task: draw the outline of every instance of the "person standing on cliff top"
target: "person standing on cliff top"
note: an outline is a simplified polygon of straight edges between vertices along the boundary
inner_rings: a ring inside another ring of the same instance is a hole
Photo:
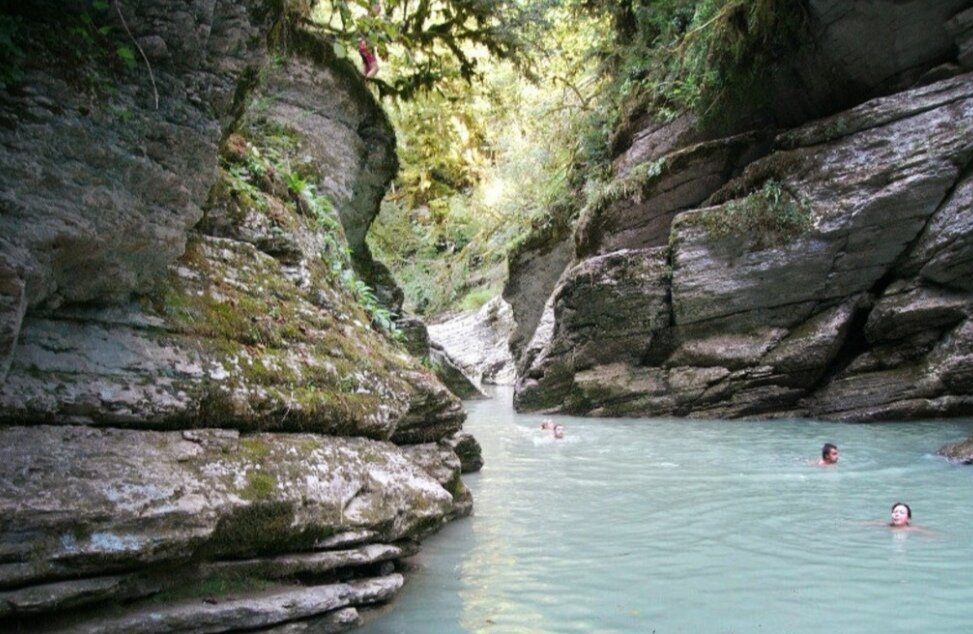
[[[368,44],[364,37],[359,37],[358,50],[361,57],[363,65],[363,72],[365,76],[370,78],[377,74],[378,70],[378,65],[377,58],[368,45]]]
[[[362,59],[364,76],[369,78],[374,77],[378,71],[378,64],[377,57],[371,48],[364,34],[359,36],[358,47],[358,51]],[[381,3],[375,2],[371,8],[372,13],[377,17],[381,12]]]

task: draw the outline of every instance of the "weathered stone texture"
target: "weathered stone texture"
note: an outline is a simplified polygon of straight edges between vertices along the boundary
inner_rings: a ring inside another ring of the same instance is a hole
[[[973,437],[966,440],[950,444],[941,448],[938,453],[951,461],[967,464],[973,464]]]
[[[958,51],[957,60],[964,70],[973,70],[973,8],[970,8],[957,14],[946,23],[946,28],[950,35],[954,38]]]
[[[568,396],[561,391],[570,386],[570,375],[598,364],[619,361],[636,363],[649,353],[655,345],[660,345],[653,335],[669,325],[668,271],[665,249],[644,249],[618,252],[589,259],[568,272],[552,297],[555,328],[545,346],[535,356],[518,383],[515,401],[521,407],[547,409]],[[541,401],[535,400],[534,389],[543,396]],[[561,377],[568,377],[568,383],[559,382]]]
[[[654,290],[617,284],[610,276],[593,275],[580,297],[614,317],[587,323],[562,305],[571,283],[561,285],[550,301],[552,323],[537,331],[514,398],[518,408],[602,415],[674,415],[727,417],[793,415],[859,420],[953,416],[973,412],[967,329],[973,306],[967,271],[971,255],[970,172],[973,157],[973,76],[962,75],[868,102],[854,109],[780,134],[770,155],[750,163],[740,175],[716,190],[703,207],[676,212],[660,264],[671,263],[671,275],[660,276]],[[740,199],[769,181],[777,183],[792,207],[807,214],[807,227],[788,234],[757,225],[742,230]],[[638,252],[618,251],[582,261],[575,271],[611,256],[621,269],[642,259]],[[611,334],[628,328],[642,340],[613,349]],[[627,230],[608,224],[600,245],[626,239]],[[628,308],[654,297],[665,297],[657,312]]]
[[[139,71],[134,82],[118,82],[108,102],[91,104],[90,96],[74,82],[80,74],[106,72],[98,69],[63,70],[44,66],[44,56],[33,56],[18,91],[7,91],[0,100],[0,146],[0,232],[4,257],[18,263],[14,269],[2,266],[3,337],[0,341],[0,354],[8,355],[13,346],[3,346],[25,305],[55,307],[65,302],[112,301],[146,289],[184,249],[186,232],[202,215],[200,205],[216,175],[216,159],[221,133],[234,118],[236,91],[266,61],[266,38],[272,18],[259,1],[200,0],[175,10],[159,3],[124,4],[129,27],[136,36],[151,35],[159,44],[153,68],[160,99],[156,105],[148,75]],[[70,19],[73,7],[49,1],[31,9]],[[36,38],[57,37],[58,21],[51,24],[26,22],[24,28],[37,30]]]
[[[915,243],[902,267],[902,275],[919,272],[920,277],[930,282],[968,292],[973,291],[973,277],[969,273],[973,268],[973,216],[970,212],[973,207],[973,177],[967,175],[953,191],[944,205],[938,210]]]
[[[67,607],[149,595],[207,578],[284,579],[368,567],[415,553],[414,542],[453,516],[470,512],[471,499],[459,478],[460,460],[446,444],[421,459],[388,443],[357,438],[344,439],[308,434],[241,434],[222,430],[163,432],[37,426],[0,429],[0,556],[0,616],[50,615]],[[242,627],[236,617],[221,620],[214,611],[212,628]],[[153,610],[183,614],[183,607],[153,605]],[[353,594],[343,605],[368,603],[368,599]],[[312,614],[319,614],[339,607],[323,603]],[[321,587],[320,591],[343,593],[341,585]],[[210,609],[197,603],[186,610]],[[296,613],[280,621],[309,616]],[[452,487],[447,492],[436,476]],[[199,557],[213,563],[193,564]]]
[[[0,386],[0,419],[13,423],[24,420],[153,428],[191,426],[316,432],[422,442],[448,436],[459,428],[464,416],[459,401],[413,360],[389,347],[349,299],[333,289],[326,304],[342,311],[316,304],[317,296],[303,291],[286,278],[278,262],[245,243],[199,236],[183,259],[174,265],[155,309],[151,303],[111,309],[78,309],[60,312],[56,318],[27,320],[7,381]]]
[[[57,632],[85,634],[122,634],[135,631],[149,634],[179,632],[217,633],[244,629],[263,628],[332,612],[337,613],[321,625],[328,629],[314,629],[315,632],[338,632],[346,630],[340,625],[357,622],[357,614],[346,607],[350,604],[366,605],[388,600],[402,587],[404,580],[400,574],[345,583],[296,588],[287,588],[235,597],[224,601],[204,602],[196,601],[179,603],[163,607],[151,606],[120,617],[109,617],[52,631]]]
[[[956,14],[969,6],[965,0],[907,0],[891,3],[849,3],[842,0],[811,0],[807,4],[811,44],[800,47],[793,60],[768,78],[773,99],[772,112],[777,124],[790,126],[847,108],[870,97],[887,94],[911,87],[929,69],[955,59],[957,45],[948,25]]]
[[[693,207],[701,203],[741,169],[765,151],[766,135],[751,133],[698,144],[666,154],[655,163],[643,164],[609,187],[601,199],[583,210],[576,234],[576,258],[582,258],[626,248],[648,248],[667,244],[670,224],[678,211]]]
[[[503,299],[510,304],[515,326],[507,341],[514,360],[520,360],[534,333],[538,328],[545,310],[545,305],[561,276],[570,265],[574,257],[574,244],[569,235],[524,245],[508,256],[508,278],[503,291]]]
[[[226,558],[312,549],[326,538],[344,532],[368,534],[370,542],[390,542],[420,535],[438,525],[452,508],[452,496],[400,451],[388,443],[363,439],[340,439],[308,434],[286,435],[262,434],[243,436],[231,431],[152,432],[40,426],[4,428],[0,480],[4,527],[0,542],[5,561],[0,566],[0,586],[13,587],[101,573],[106,570],[138,570],[147,565],[186,560],[201,550]]]
[[[327,195],[337,209],[351,251],[366,254],[365,236],[376,214],[388,183],[395,175],[398,167],[395,151],[395,134],[385,113],[361,81],[348,74],[356,72],[351,67],[333,63],[327,68],[320,63],[331,51],[330,43],[319,41],[316,36],[298,31],[292,37],[298,39],[291,45],[313,51],[313,59],[291,57],[271,66],[255,98],[266,100],[265,109],[252,113],[251,117],[265,117],[295,132],[300,140],[298,154],[303,160],[293,168],[311,175],[321,193]]]
[[[500,297],[495,297],[477,310],[458,315],[440,323],[428,325],[429,334],[433,341],[444,349],[449,356],[477,386],[492,385],[508,385],[513,383],[515,371],[514,364],[508,345],[508,341],[514,329],[514,323],[510,306]]]
[[[90,93],[40,55],[26,66],[24,83],[0,96],[0,366],[0,457],[0,628],[103,632],[240,630],[280,626],[288,630],[341,631],[359,622],[356,606],[389,599],[402,584],[393,562],[416,552],[418,540],[449,519],[470,513],[472,500],[459,475],[466,467],[477,468],[468,443],[456,436],[465,416],[460,401],[381,330],[360,297],[361,287],[346,281],[354,264],[374,273],[363,240],[383,191],[395,172],[394,139],[388,121],[349,61],[334,60],[331,43],[279,18],[293,3],[194,1],[183,3],[118,3],[155,72],[155,87],[143,70],[115,78],[111,94]],[[171,597],[222,580],[225,575],[266,589],[228,599],[177,601]],[[25,29],[43,30],[39,15],[76,16],[80,4],[44,2],[23,9]],[[290,48],[275,51],[276,66],[265,64],[283,28]],[[126,608],[94,616],[73,609],[99,610],[123,600]],[[392,443],[429,443],[409,452]],[[261,80],[260,99],[246,111]]]

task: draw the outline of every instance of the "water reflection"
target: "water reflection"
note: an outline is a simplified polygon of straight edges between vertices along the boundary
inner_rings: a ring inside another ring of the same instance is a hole
[[[973,434],[971,422],[859,425],[797,421],[741,423],[672,420],[555,418],[566,427],[566,438],[556,441],[539,428],[541,416],[513,414],[507,393],[491,401],[469,403],[468,428],[482,443],[486,465],[481,473],[465,478],[475,497],[475,516],[452,524],[425,544],[415,570],[394,606],[361,630],[369,633],[716,632],[818,632],[823,626],[840,633],[909,632],[966,633],[973,611],[973,574],[967,564],[973,554],[972,468],[950,465],[932,455],[941,445]],[[938,537],[899,533],[881,526],[896,499],[911,503],[916,522],[937,531]],[[825,469],[810,465],[826,440],[841,448],[841,463]]]

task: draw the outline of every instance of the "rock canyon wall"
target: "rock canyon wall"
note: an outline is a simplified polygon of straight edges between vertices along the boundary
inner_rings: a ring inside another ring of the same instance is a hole
[[[394,562],[415,552],[419,540],[451,518],[470,513],[472,500],[459,475],[480,465],[477,444],[459,431],[465,416],[459,401],[376,322],[357,269],[369,268],[363,237],[397,168],[392,127],[350,61],[335,59],[331,43],[301,28],[301,7],[266,1],[193,0],[183,3],[33,2],[16,16],[26,54],[21,78],[0,91],[0,467],[0,629],[103,631],[218,631],[259,628],[297,619],[319,631],[338,631],[358,623],[357,607],[389,599],[403,582]],[[88,48],[99,36],[138,46],[134,67],[119,66],[113,49]]]
[[[973,9],[962,1],[857,3],[810,0],[808,5],[809,41],[767,74],[766,86],[772,97],[763,112],[744,113],[720,129],[707,128],[690,115],[659,121],[650,110],[629,123],[617,142],[612,184],[582,210],[573,234],[534,241],[513,259],[507,292],[522,334],[513,343],[520,362],[515,402],[521,410],[612,416],[778,417],[793,416],[849,420],[912,419],[973,414],[973,223],[973,58]],[[566,248],[574,255],[562,266]]]

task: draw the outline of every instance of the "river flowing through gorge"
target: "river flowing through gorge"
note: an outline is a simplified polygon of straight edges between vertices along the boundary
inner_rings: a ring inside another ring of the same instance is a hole
[[[493,632],[500,633],[608,632],[811,633],[824,627],[846,634],[884,632],[966,633],[973,611],[973,510],[969,503],[973,471],[935,456],[938,447],[973,433],[973,421],[854,424],[806,421],[735,422],[663,419],[588,419],[556,417],[567,429],[563,441],[539,429],[542,416],[515,414],[505,388],[490,400],[469,402],[467,428],[481,443],[486,464],[481,473],[465,477],[475,497],[474,516],[454,523],[426,542],[405,587],[390,611],[372,616],[363,631],[368,634]],[[883,526],[893,501],[910,502],[916,523],[933,531],[933,535],[896,533]],[[835,442],[841,449],[840,464],[824,469],[813,464],[824,442]]]

